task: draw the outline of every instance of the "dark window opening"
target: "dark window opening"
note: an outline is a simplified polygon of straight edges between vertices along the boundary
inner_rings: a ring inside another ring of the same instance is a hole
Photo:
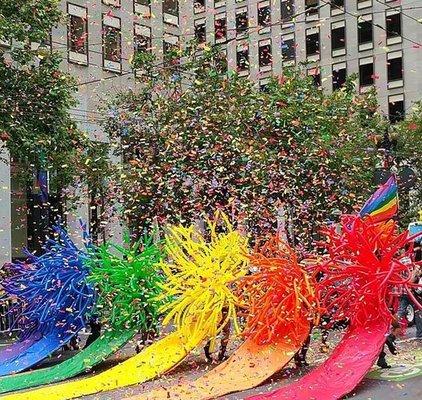
[[[151,0],[135,0],[135,3],[138,4],[146,6],[150,6],[151,4]]]
[[[148,37],[143,35],[137,34],[134,38],[134,43],[135,53],[137,53],[146,52],[151,50],[151,39]]]
[[[178,16],[179,14],[178,0],[163,0],[163,12],[171,15]]]
[[[344,0],[331,0],[330,2],[331,6],[331,10],[334,10],[345,7],[344,6]]]
[[[262,67],[268,66],[272,64],[271,44],[267,44],[263,45],[259,45],[259,66]]]
[[[319,54],[319,31],[315,33],[306,35],[306,52],[307,56],[310,56],[314,55]]]
[[[337,50],[344,49],[345,47],[345,27],[343,26],[344,27],[340,27],[332,29],[331,34],[331,40],[332,50]]]
[[[219,73],[226,73],[228,69],[228,67],[227,56],[226,51],[221,51],[223,52],[220,52],[215,61],[216,69]]]
[[[216,40],[223,39],[226,37],[227,33],[227,24],[226,17],[221,17],[215,20],[215,36]]]
[[[70,18],[70,30],[69,34],[70,44],[70,51],[80,54],[86,55],[88,53],[88,49],[87,36],[88,38],[87,29],[87,23],[86,19],[77,16],[71,15]]]
[[[367,63],[369,64],[360,65],[359,68],[359,78],[360,86],[365,86],[372,85],[374,82],[374,67],[373,63]]]
[[[174,44],[168,41],[164,40],[163,42],[163,46],[164,64],[168,66],[169,65],[176,65],[180,64],[180,57],[178,53],[179,49],[179,48],[178,44]]]
[[[387,61],[387,68],[388,82],[396,80],[400,80],[403,79],[403,62],[402,57],[398,57],[398,58],[391,59]]]
[[[358,23],[358,43],[359,45],[371,42],[373,41],[373,26],[372,21],[362,21]]]
[[[203,22],[195,25],[195,38],[198,42],[199,43],[204,43],[206,40],[206,29],[205,22]]]
[[[320,87],[321,85],[321,75],[319,70],[313,71],[315,72],[310,73],[310,76],[312,76],[313,82],[316,87]]]
[[[248,48],[244,48],[244,49],[237,50],[237,67],[238,71],[245,71],[249,69],[249,53]]]
[[[178,46],[172,43],[165,41],[163,43],[163,50],[164,54],[168,54],[170,53],[178,50]]]
[[[305,0],[305,5],[306,17],[317,15],[319,12],[318,6],[319,0]]]
[[[248,27],[248,15],[247,11],[242,11],[244,12],[237,13],[236,16],[236,32],[238,35],[243,33],[247,31]]]
[[[283,0],[281,2],[281,16],[282,22],[284,22],[291,21],[294,14],[294,0],[287,0],[283,1]]]
[[[386,16],[386,24],[387,38],[391,38],[399,36],[401,36],[401,13],[397,13],[392,15]]]
[[[333,91],[336,90],[341,89],[344,85],[346,82],[346,68],[342,68],[338,69],[334,69],[332,74],[333,84]]]
[[[294,60],[295,58],[295,43],[294,39],[289,39],[282,41],[282,43],[281,48],[283,61],[287,61]]]
[[[399,100],[401,101],[389,102],[389,119],[391,123],[396,123],[402,121],[404,118],[404,112],[405,114],[404,105],[404,100]]]
[[[203,12],[205,9],[205,0],[195,0],[194,3],[194,9],[195,13]]]
[[[260,83],[260,87],[259,88],[260,92],[261,92],[265,93],[269,91],[269,88],[268,83]]]
[[[271,23],[271,9],[269,5],[268,6],[260,7],[258,9],[258,25],[262,27],[265,27],[270,25]]]
[[[104,59],[109,61],[121,63],[121,43],[120,30],[117,28],[109,26],[104,26]]]

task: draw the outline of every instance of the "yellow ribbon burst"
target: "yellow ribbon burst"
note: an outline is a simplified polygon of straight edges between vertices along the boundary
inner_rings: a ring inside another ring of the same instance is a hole
[[[193,226],[188,227],[180,226],[171,227],[166,237],[166,249],[169,256],[169,261],[161,262],[160,266],[166,276],[166,283],[162,284],[163,290],[162,296],[171,300],[161,308],[162,313],[167,313],[163,323],[168,325],[172,320],[177,328],[182,331],[189,341],[197,341],[199,337],[211,339],[211,347],[214,347],[215,338],[229,321],[233,320],[235,332],[240,331],[236,316],[236,307],[240,302],[231,289],[231,284],[238,279],[246,274],[248,269],[248,252],[247,239],[234,230],[224,214],[217,215],[213,222],[208,221],[209,241]],[[224,233],[217,233],[217,228],[219,221],[224,228]]]

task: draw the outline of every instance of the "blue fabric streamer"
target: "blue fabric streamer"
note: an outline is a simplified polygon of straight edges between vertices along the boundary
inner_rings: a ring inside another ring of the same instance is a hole
[[[5,349],[0,354],[0,376],[24,370],[34,365],[65,344],[83,328],[90,316],[94,311],[96,300],[96,292],[94,286],[87,281],[89,271],[85,263],[89,255],[89,251],[92,247],[84,225],[83,228],[86,251],[79,250],[62,227],[57,226],[53,228],[57,234],[57,239],[48,239],[44,247],[45,253],[40,256],[28,254],[28,262],[7,264],[4,269],[7,276],[1,283],[7,297],[16,300],[16,304],[9,312],[15,315],[15,323],[20,329],[19,341],[28,343],[21,347],[14,345]],[[20,349],[20,351],[13,350],[13,346]]]

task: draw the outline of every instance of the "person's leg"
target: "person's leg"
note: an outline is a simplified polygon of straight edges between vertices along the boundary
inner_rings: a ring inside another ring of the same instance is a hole
[[[407,321],[406,314],[407,316],[407,308],[410,303],[409,298],[407,295],[401,295],[399,301],[399,305],[397,313],[397,317],[398,321],[401,326],[402,330],[402,335],[404,335],[408,324]]]
[[[422,339],[422,312],[421,310],[417,310],[415,313],[415,317],[416,333],[416,338],[418,339]]]
[[[69,342],[67,349],[68,350],[79,350],[78,338],[76,334],[75,336],[73,336]]]
[[[212,355],[211,357],[210,349],[211,341],[208,341],[204,347],[204,352],[206,357],[209,362],[212,362],[213,360]]]
[[[96,322],[92,322],[88,325],[90,325],[90,334],[84,347],[85,348],[86,348],[90,345],[97,339],[101,336],[101,324]]]
[[[320,351],[324,353],[327,353],[329,350],[328,340],[329,334],[329,330],[327,329],[322,329],[321,332],[321,344]]]
[[[310,333],[300,350],[295,354],[294,359],[295,363],[298,368],[306,366],[310,365],[306,362],[306,358],[307,352],[309,348],[311,337]]]
[[[377,362],[377,366],[378,366],[384,369],[385,368],[391,368],[391,366],[387,364],[386,359],[386,354],[383,346],[383,348],[380,354]]]
[[[227,346],[229,341],[230,335],[231,323],[227,323],[225,327],[223,328],[222,332],[222,336],[220,346],[220,352],[219,350],[218,360],[221,361],[225,360],[227,358],[226,355]]]

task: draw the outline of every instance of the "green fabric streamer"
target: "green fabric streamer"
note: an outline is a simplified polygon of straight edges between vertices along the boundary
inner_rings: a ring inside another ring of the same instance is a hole
[[[90,369],[95,365],[106,359],[118,350],[136,334],[136,330],[128,330],[124,331],[107,331],[99,338],[88,347],[69,359],[51,367],[37,370],[30,372],[7,376],[0,379],[0,393],[5,393],[57,382],[73,377]]]
[[[109,243],[99,247],[88,261],[91,272],[88,279],[97,286],[99,293],[97,308],[104,323],[117,330],[128,329],[135,327],[143,332],[147,332],[156,329],[160,313],[159,309],[164,302],[156,299],[161,292],[161,285],[164,279],[163,275],[159,273],[157,264],[161,261],[162,253],[159,245],[153,243],[153,238],[146,236],[128,248]],[[124,240],[128,242],[128,237]]]
[[[161,286],[164,280],[163,275],[159,270],[158,264],[162,258],[162,252],[159,244],[154,243],[152,237],[145,237],[127,248],[110,243],[105,244],[99,247],[91,247],[90,256],[86,262],[90,272],[88,280],[94,283],[98,289],[97,314],[102,323],[107,328],[103,335],[86,348],[71,358],[61,363],[51,367],[30,372],[0,378],[0,393],[20,390],[61,381],[73,377],[90,369],[113,354],[132,338],[137,331],[150,332],[157,329],[160,314],[159,309],[165,300],[157,300],[158,296],[162,291]]]

